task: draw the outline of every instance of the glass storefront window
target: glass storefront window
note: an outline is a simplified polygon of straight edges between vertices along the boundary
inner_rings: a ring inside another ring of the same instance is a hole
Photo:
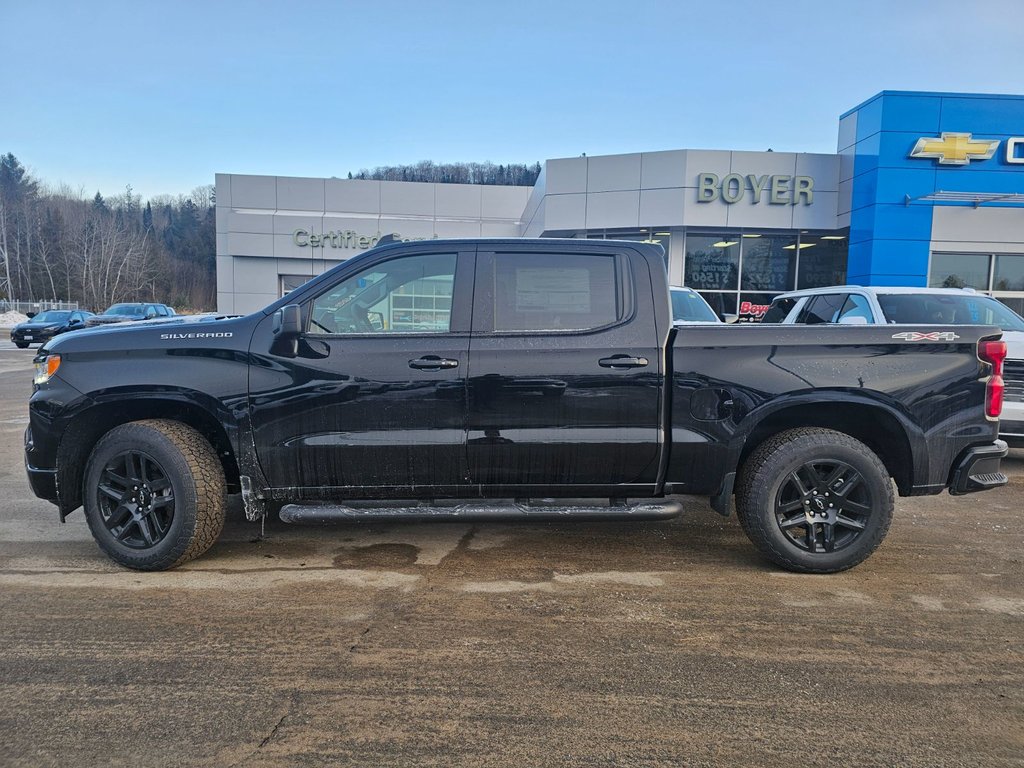
[[[279,275],[279,296],[283,296],[295,290],[313,278],[307,275]]]
[[[797,289],[805,289],[841,285],[846,282],[848,251],[848,239],[841,235],[814,236],[803,234],[800,237],[799,264],[797,282]]]
[[[763,235],[758,236],[748,234],[741,236],[742,252],[742,265],[741,288],[745,290],[766,291],[787,291],[793,288],[797,248],[797,238],[790,236],[783,237]]]
[[[935,288],[959,288],[970,287],[980,290],[989,290],[990,255],[973,253],[933,253],[932,258],[931,269],[928,286]]]
[[[671,232],[667,229],[644,229],[642,230],[602,230],[586,233],[585,238],[590,239],[614,239],[644,242],[657,245],[661,245],[664,250],[666,265],[668,262],[670,250]]]
[[[996,255],[995,260],[995,268],[992,288],[996,291],[1024,291],[1024,255]]]
[[[686,253],[684,285],[699,290],[736,290],[738,286],[740,239],[740,235],[687,235],[686,240]]]
[[[1016,313],[1024,318],[1024,298],[1008,297],[997,297],[1000,301]]]

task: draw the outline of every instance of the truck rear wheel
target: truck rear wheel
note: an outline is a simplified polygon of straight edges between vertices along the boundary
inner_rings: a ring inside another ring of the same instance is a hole
[[[222,466],[214,449],[202,435],[187,425],[169,420],[147,420],[124,424],[113,429],[99,440],[87,462],[83,492],[86,518],[93,536],[102,550],[120,565],[139,570],[166,570],[198,556],[210,548],[222,530],[225,517],[226,489]]]
[[[894,505],[892,486],[887,470],[875,453],[861,442],[843,433],[821,428],[803,428],[785,431],[768,439],[754,450],[741,469],[737,487],[737,512],[742,528],[760,552],[773,562],[788,570],[807,573],[834,573],[853,567],[868,557],[879,545],[889,529]]]

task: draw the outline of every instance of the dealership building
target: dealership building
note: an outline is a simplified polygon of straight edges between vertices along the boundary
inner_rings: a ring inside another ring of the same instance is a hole
[[[717,310],[754,319],[780,291],[839,284],[970,287],[993,294],[1021,313],[1024,309],[1024,96],[884,91],[840,116],[836,154],[685,149],[546,160],[535,186],[525,187],[216,174],[218,311],[243,314],[262,307],[316,275],[368,249],[386,234],[405,240],[462,237],[531,237],[614,238],[661,243],[671,283],[696,288]],[[444,311],[445,299],[427,291],[409,298],[421,311]]]

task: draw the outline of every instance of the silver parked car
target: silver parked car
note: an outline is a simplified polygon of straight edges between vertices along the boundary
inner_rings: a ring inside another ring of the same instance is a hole
[[[707,323],[736,322],[737,316],[731,315],[719,316],[702,296],[694,289],[674,286],[670,288],[670,294],[673,317],[673,323]]]

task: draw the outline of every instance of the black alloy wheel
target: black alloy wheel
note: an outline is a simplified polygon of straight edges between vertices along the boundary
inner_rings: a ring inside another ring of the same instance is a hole
[[[174,518],[175,504],[173,489],[165,471],[155,459],[141,451],[129,450],[114,457],[105,466],[98,485],[100,510],[105,525],[117,541],[132,549],[148,549],[160,543],[167,536]]]
[[[133,569],[151,571],[172,568],[200,555],[212,546],[224,525],[226,496],[225,476],[218,452],[202,434],[186,424],[166,419],[149,419],[118,425],[103,435],[92,449],[83,476],[83,498],[87,523],[99,547],[118,564]]]
[[[847,463],[836,460],[806,462],[793,471],[783,480],[775,499],[775,517],[779,528],[785,537],[800,549],[813,553],[838,551],[852,545],[865,530],[874,504],[870,488],[863,480],[863,476]]]
[[[894,509],[893,485],[887,467],[868,445],[847,434],[826,428],[808,427],[785,430],[764,440],[748,456],[737,477],[736,506],[740,523],[750,540],[766,558],[788,570],[804,573],[835,573],[858,565],[878,547],[890,527]]]

